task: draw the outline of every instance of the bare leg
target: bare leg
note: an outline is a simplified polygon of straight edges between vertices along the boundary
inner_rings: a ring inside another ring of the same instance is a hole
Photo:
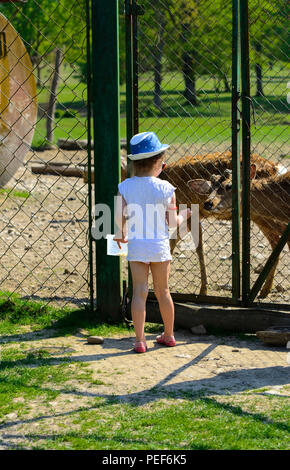
[[[174,318],[174,305],[169,291],[168,282],[170,270],[170,261],[162,262],[150,263],[154,286],[154,291],[158,301],[161,314],[164,325],[164,336],[173,336]]]
[[[136,337],[136,341],[145,341],[144,330],[146,314],[146,301],[148,293],[148,285],[149,265],[141,262],[130,262],[130,267],[132,275],[133,290],[133,294],[131,306],[131,311]]]

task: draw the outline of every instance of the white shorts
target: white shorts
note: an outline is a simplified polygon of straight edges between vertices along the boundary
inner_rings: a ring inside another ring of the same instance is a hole
[[[128,252],[127,261],[137,261],[142,262],[148,264],[151,262],[162,262],[172,260],[170,249],[169,238],[161,240],[134,239],[128,241]]]

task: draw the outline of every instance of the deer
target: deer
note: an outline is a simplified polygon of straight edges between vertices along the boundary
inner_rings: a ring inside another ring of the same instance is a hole
[[[257,178],[257,167],[255,163],[251,163],[250,176],[251,180],[250,187],[250,216],[252,221],[256,224],[267,239],[273,251],[287,226],[290,220],[290,171],[285,171],[280,174],[273,174],[263,178]],[[232,208],[232,176],[228,170],[222,175],[211,175],[210,180],[202,179],[194,179],[187,182],[190,189],[195,192],[201,197],[206,198],[202,205],[201,212],[219,219],[227,219],[231,218]],[[278,257],[268,276],[260,293],[260,298],[266,298],[272,289],[275,273],[279,261]],[[290,240],[288,240],[288,246],[290,249]]]
[[[209,212],[204,209],[203,204],[208,199],[208,194],[197,193],[195,190],[191,190],[186,181],[193,179],[209,179],[213,174],[217,173],[222,177],[226,177],[228,171],[232,170],[232,154],[230,150],[224,152],[216,152],[204,155],[186,156],[173,163],[168,164],[160,175],[160,178],[168,180],[172,185],[176,187],[176,199],[177,205],[182,204],[199,204],[199,243],[196,249],[199,262],[201,277],[201,281],[199,295],[207,295],[207,276],[203,245],[201,219],[209,217]],[[276,175],[286,170],[284,168],[256,154],[251,154],[251,161],[255,166],[257,179],[265,178]],[[177,244],[180,240],[179,233],[174,233],[173,237],[170,239],[171,253],[173,253]],[[220,219],[225,220],[231,220],[232,216],[231,210],[226,214],[220,214]],[[190,230],[190,218],[188,221],[188,230]]]

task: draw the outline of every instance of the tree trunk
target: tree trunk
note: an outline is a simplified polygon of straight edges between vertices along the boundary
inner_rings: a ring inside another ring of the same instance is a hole
[[[227,78],[224,74],[223,78],[224,86],[224,90],[225,92],[229,92],[231,91],[229,83]]]
[[[193,67],[193,59],[191,55],[189,53],[185,52],[183,55],[183,65],[182,70],[184,78],[185,83],[185,87],[184,96],[189,103],[195,106],[197,105],[196,90],[196,79]]]
[[[256,77],[256,96],[264,96],[264,94],[262,84],[262,67],[260,64],[256,63],[255,65]]]
[[[54,125],[55,113],[57,97],[57,91],[59,82],[60,74],[60,70],[62,55],[61,50],[57,48],[55,55],[55,64],[51,87],[49,100],[47,112],[46,135],[46,139],[49,143],[53,144],[54,135],[54,131],[53,127]]]
[[[260,60],[262,49],[261,43],[255,43],[254,46],[256,53],[256,61],[255,65],[256,77],[256,96],[264,96],[263,88],[262,83],[262,65],[258,62],[260,62]]]
[[[37,87],[41,87],[42,86],[41,77],[41,73],[42,67],[40,66],[40,62],[38,62],[36,66],[37,74]]]
[[[155,57],[154,76],[154,100],[153,100],[155,107],[159,110],[161,110],[161,93],[162,71],[162,59],[164,43],[164,26],[165,25],[161,24],[160,29],[160,39],[158,44],[157,45],[157,53]]]

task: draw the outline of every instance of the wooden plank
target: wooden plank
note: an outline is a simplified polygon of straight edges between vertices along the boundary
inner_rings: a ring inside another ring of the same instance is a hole
[[[50,164],[52,165],[48,165],[32,166],[31,169],[32,173],[35,174],[51,175],[56,176],[75,177],[79,178],[83,177],[83,173],[84,173],[83,169],[76,167],[69,167],[56,165]]]
[[[201,324],[208,328],[214,328],[234,332],[243,332],[254,333],[272,326],[290,326],[290,313],[275,310],[265,309],[255,307],[251,308],[217,307],[206,306],[190,304],[175,303],[175,325],[187,329]],[[153,301],[147,301],[146,310],[146,321],[154,323],[162,323],[158,303]],[[130,311],[130,305],[127,310]]]
[[[74,140],[72,139],[58,139],[57,144],[58,147],[64,150],[87,150],[88,145],[88,141],[85,139]],[[125,149],[127,148],[127,144],[126,139],[120,139],[120,147],[121,149]],[[91,149],[95,148],[94,147],[94,143],[92,140],[91,145]]]

